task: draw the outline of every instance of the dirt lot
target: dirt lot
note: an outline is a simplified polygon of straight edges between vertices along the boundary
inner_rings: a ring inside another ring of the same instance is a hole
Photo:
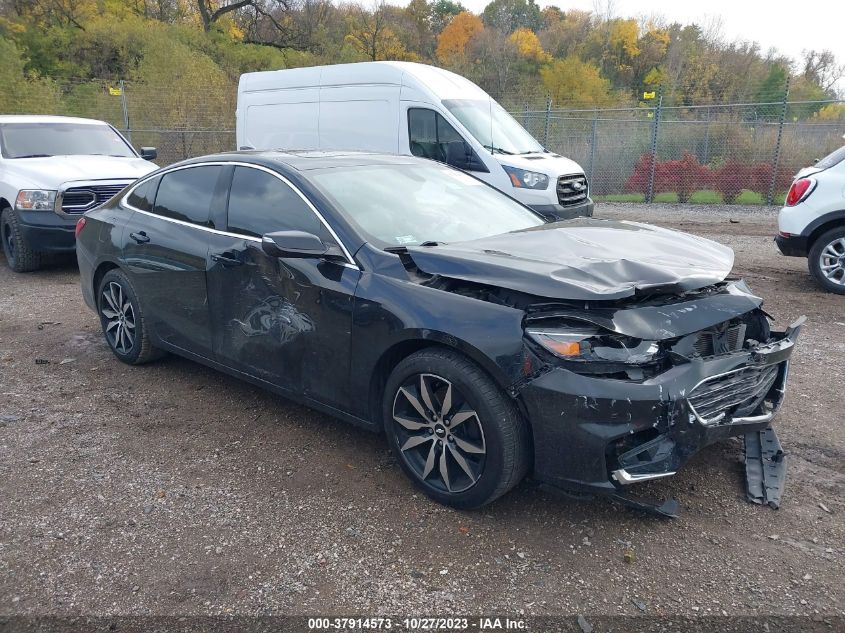
[[[652,497],[677,497],[684,512],[678,520],[662,520],[603,501],[585,502],[558,497],[526,484],[482,512],[464,513],[441,507],[416,494],[389,455],[383,440],[193,363],[172,357],[147,367],[129,368],[114,359],[103,341],[97,319],[82,303],[75,264],[66,263],[33,275],[16,275],[0,264],[0,614],[407,614],[492,613],[616,615],[659,614],[794,614],[829,617],[845,614],[845,428],[842,401],[845,367],[845,298],[820,292],[809,277],[804,260],[780,257],[771,240],[776,218],[771,210],[602,205],[597,216],[641,219],[714,238],[736,249],[736,271],[762,296],[780,328],[802,313],[809,319],[795,356],[788,397],[778,421],[779,436],[789,455],[789,477],[782,509],[775,511],[745,502],[741,442],[731,441],[704,449],[677,477],[648,485]],[[635,552],[634,563],[622,560],[628,548]]]

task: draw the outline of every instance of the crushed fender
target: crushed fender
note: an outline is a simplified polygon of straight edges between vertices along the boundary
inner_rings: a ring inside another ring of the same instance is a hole
[[[785,485],[786,471],[786,456],[773,428],[769,427],[763,430],[747,433],[744,437],[747,497],[750,502],[763,505],[768,505],[774,509],[778,509]]]

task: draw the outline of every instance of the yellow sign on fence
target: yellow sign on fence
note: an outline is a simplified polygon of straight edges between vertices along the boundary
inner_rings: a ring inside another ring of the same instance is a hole
[[[121,96],[122,94],[122,89],[118,87],[118,88],[109,87],[108,89],[111,96]]]
[[[652,92],[643,92],[643,99],[646,100],[654,99],[656,96],[656,92],[654,91],[650,91]]]

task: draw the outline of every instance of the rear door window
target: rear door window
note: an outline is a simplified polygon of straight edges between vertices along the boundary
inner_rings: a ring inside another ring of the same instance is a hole
[[[233,233],[257,237],[271,232],[296,230],[311,233],[325,240],[328,234],[318,217],[297,192],[280,179],[264,171],[252,168],[237,166],[234,171],[228,205],[228,230]]]
[[[158,215],[195,224],[215,228],[210,218],[212,205],[219,180],[224,171],[223,166],[201,166],[178,170],[167,173],[162,176],[156,197],[153,212]]]
[[[155,197],[160,178],[156,177],[144,182],[133,189],[130,193],[127,199],[127,203],[134,208],[142,211],[153,212]]]

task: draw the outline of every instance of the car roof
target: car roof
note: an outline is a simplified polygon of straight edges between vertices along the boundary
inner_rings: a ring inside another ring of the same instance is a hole
[[[0,115],[0,124],[7,123],[64,123],[87,124],[93,125],[97,124],[102,125],[107,123],[103,121],[85,118],[48,115]]]
[[[317,150],[297,151],[262,150],[252,150],[248,151],[236,151],[193,158],[178,164],[187,164],[216,161],[253,163],[267,166],[276,165],[289,168],[300,172],[341,167],[376,165],[405,165],[421,163],[424,159],[408,156],[348,151],[321,151]],[[426,165],[432,161],[424,160]]]

